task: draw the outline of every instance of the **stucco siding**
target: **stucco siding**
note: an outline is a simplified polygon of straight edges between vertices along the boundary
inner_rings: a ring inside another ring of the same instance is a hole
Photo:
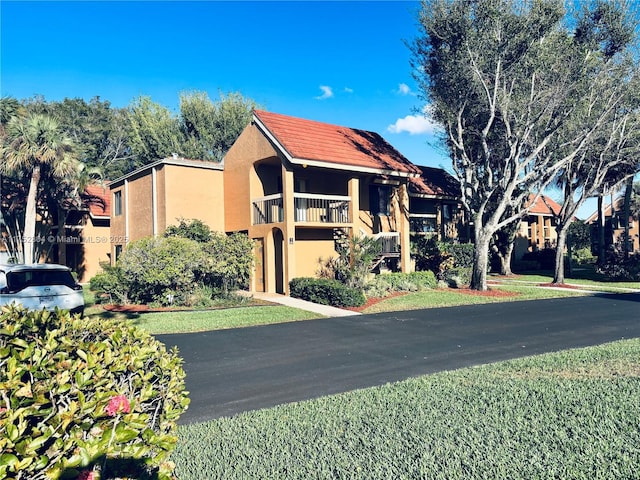
[[[223,171],[200,168],[171,165],[164,165],[164,186],[163,199],[160,203],[164,205],[163,224],[163,232],[166,226],[178,224],[178,218],[197,219],[202,221],[214,231],[225,232],[224,217],[224,196]]]
[[[247,230],[251,224],[252,199],[261,197],[265,195],[265,188],[257,173],[255,164],[265,160],[274,159],[278,154],[269,142],[258,130],[253,124],[245,129],[226,155],[224,162],[224,187],[225,223],[227,231]],[[277,181],[277,176],[273,181]]]

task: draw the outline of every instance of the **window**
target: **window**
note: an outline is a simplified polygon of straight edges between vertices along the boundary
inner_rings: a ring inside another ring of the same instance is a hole
[[[443,204],[443,217],[445,221],[450,221],[451,219],[451,206],[448,204]]]
[[[123,246],[121,245],[115,245],[114,250],[115,257],[115,261],[117,261],[120,256],[121,255],[123,250]]]
[[[372,215],[390,215],[390,205],[391,187],[387,185],[370,185],[370,207]]]
[[[117,216],[122,215],[122,191],[115,191],[113,195],[113,201],[114,215]]]

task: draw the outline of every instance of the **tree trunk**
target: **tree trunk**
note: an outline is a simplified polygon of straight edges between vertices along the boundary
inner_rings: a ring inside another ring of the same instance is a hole
[[[552,283],[557,284],[565,284],[564,269],[564,251],[566,244],[569,223],[566,225],[562,225],[560,229],[557,233],[558,234],[556,247],[555,266],[554,278]]]
[[[601,194],[598,198],[598,256],[598,264],[602,265],[605,261],[605,223],[604,206],[603,195]]]
[[[487,291],[487,276],[488,256],[490,241],[492,236],[491,234],[487,235],[476,230],[476,239],[474,247],[474,262],[470,287],[472,289],[483,291]]]
[[[511,268],[511,263],[515,245],[513,240],[507,245],[506,250],[503,255],[502,253],[499,254],[500,262],[500,274],[504,276],[508,276],[513,275]]]
[[[34,263],[35,263],[34,254],[36,222],[36,206],[37,192],[41,173],[40,170],[40,165],[36,164],[33,168],[29,188],[25,213],[25,222],[23,240],[24,263],[28,265]]]
[[[631,199],[633,187],[633,177],[629,177],[627,181],[625,192],[624,203],[624,209],[623,213],[624,217],[624,233],[623,237],[624,243],[624,257],[625,261],[629,259],[630,249],[633,248],[629,241],[630,237],[630,228],[629,219],[631,214],[630,211]]]

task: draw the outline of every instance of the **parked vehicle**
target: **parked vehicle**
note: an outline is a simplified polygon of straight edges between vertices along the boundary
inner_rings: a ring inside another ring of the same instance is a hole
[[[0,265],[0,305],[6,305],[14,303],[21,305],[28,309],[37,310],[52,310],[56,308],[68,310],[73,314],[77,313],[82,314],[84,310],[84,299],[82,286],[75,281],[68,267],[54,264],[35,264],[31,265],[12,264],[8,265]]]

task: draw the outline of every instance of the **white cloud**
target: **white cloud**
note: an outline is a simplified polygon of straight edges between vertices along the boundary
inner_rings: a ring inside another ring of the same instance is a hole
[[[346,87],[344,89],[345,94],[346,93],[352,93],[355,91],[352,88]]]
[[[334,95],[332,88],[328,86],[320,86],[321,91],[323,92],[322,95],[314,97],[315,99],[322,100],[330,98],[332,98]]]
[[[409,115],[403,118],[399,118],[394,124],[388,126],[387,131],[394,133],[398,133],[407,132],[412,135],[427,134],[433,134],[439,127],[429,118],[423,114],[424,115]]]
[[[407,84],[403,83],[399,84],[398,89],[396,92],[400,95],[415,95]]]

